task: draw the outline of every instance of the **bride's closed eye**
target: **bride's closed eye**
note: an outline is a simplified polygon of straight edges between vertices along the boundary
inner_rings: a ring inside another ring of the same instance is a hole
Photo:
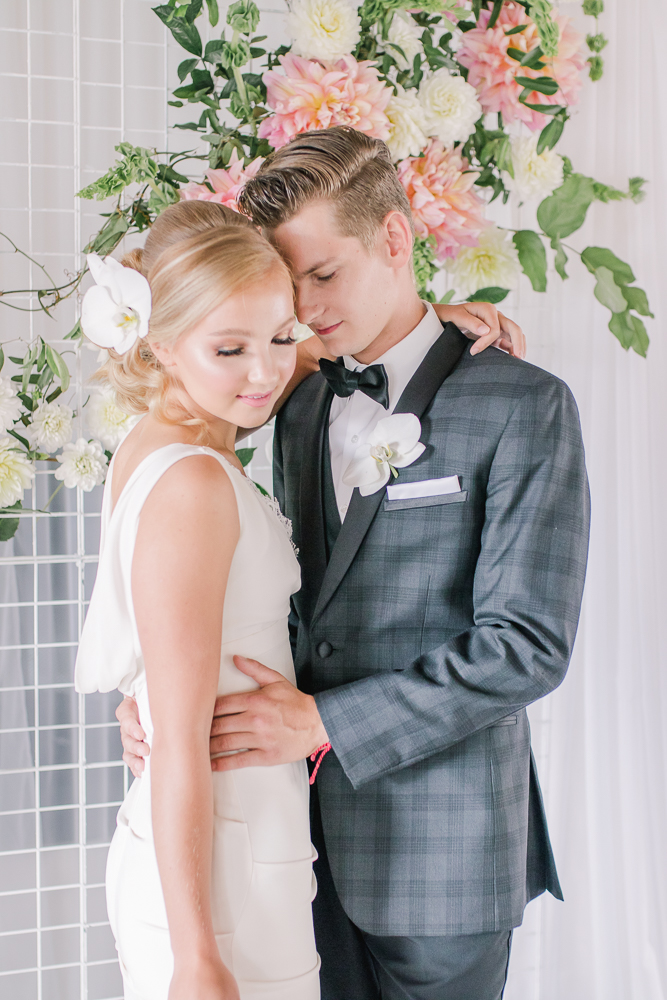
[[[296,340],[293,336],[289,335],[281,338],[273,338],[272,343],[279,345],[284,345],[288,346],[292,345],[296,343]]]

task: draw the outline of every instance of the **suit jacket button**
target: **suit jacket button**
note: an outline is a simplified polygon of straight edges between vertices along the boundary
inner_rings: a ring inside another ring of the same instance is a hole
[[[332,645],[327,641],[322,641],[317,647],[317,651],[318,655],[322,658],[326,658],[330,656],[333,651]]]

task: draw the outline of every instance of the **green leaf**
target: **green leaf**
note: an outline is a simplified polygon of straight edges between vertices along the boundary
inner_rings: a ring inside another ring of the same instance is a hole
[[[177,69],[177,73],[181,83],[188,75],[197,65],[199,60],[195,58],[185,60],[180,63]]]
[[[521,62],[526,53],[522,50],[509,46],[507,50],[507,55],[511,58],[516,61]]]
[[[583,0],[583,13],[590,16],[597,17],[604,12],[604,0]]]
[[[561,186],[550,196],[542,201],[538,207],[537,216],[539,224],[546,235],[559,238],[566,237],[583,225],[588,208],[594,199],[594,188],[592,180],[582,175],[573,173],[569,175]]]
[[[618,285],[624,285],[632,283],[636,280],[631,268],[628,264],[622,261],[611,251],[605,248],[595,247],[588,247],[581,253],[581,259],[590,272],[595,274],[600,267],[606,267],[614,273],[615,280]]]
[[[609,309],[613,313],[623,313],[627,310],[627,306],[625,298],[621,290],[615,281],[613,272],[604,266],[600,266],[596,271],[596,285],[594,290],[594,294],[598,301]]]
[[[644,323],[636,316],[631,316],[631,320],[633,324],[635,332],[635,336],[632,345],[633,350],[642,357],[646,357],[649,344],[649,338]]]
[[[236,455],[241,464],[244,468],[250,463],[256,450],[256,447],[248,447],[246,448],[241,448],[236,450]]]
[[[614,313],[608,325],[610,330],[617,338],[625,350],[631,348],[642,357],[646,357],[649,341],[646,329],[639,317],[633,316],[627,311],[623,313]]]
[[[184,19],[189,23],[193,23],[194,21],[201,11],[203,4],[203,0],[189,0],[188,6],[185,9]]]
[[[541,154],[547,149],[551,149],[556,145],[562,134],[565,122],[562,118],[558,117],[549,122],[542,130],[539,137],[536,149],[537,153]]]
[[[168,5],[160,5],[152,9],[171,32],[175,40],[188,52],[201,57],[202,53],[202,41],[197,27],[183,18],[174,16],[174,8]]]
[[[506,31],[505,32],[505,36],[510,36],[524,31],[528,25],[526,24],[522,24],[514,27]]]
[[[537,233],[531,230],[521,230],[514,234],[513,241],[517,250],[521,267],[530,280],[534,290],[538,292],[545,292],[547,287],[547,261],[545,248],[541,239]]]
[[[650,310],[646,292],[640,287],[623,285],[621,288],[622,293],[627,303],[629,308],[642,315],[654,318],[654,314]]]
[[[77,340],[82,339],[83,333],[81,325],[80,320],[77,321],[72,329],[63,339],[68,340]]]
[[[487,24],[487,31],[494,27],[498,19],[501,10],[503,5],[503,0],[494,0],[494,3],[491,15]]]
[[[1,345],[0,346],[0,371],[1,371],[4,365],[5,357],[3,349]]]
[[[0,541],[8,541],[15,535],[18,529],[20,522],[20,518],[13,518],[5,516],[0,516]],[[22,504],[19,500],[17,503],[2,509],[1,513],[5,515],[5,512],[22,510]]]
[[[438,304],[447,304],[451,301],[455,294],[455,289],[451,289],[445,293],[440,299]]]
[[[85,248],[85,253],[95,252],[102,256],[106,256],[114,250],[129,228],[129,221],[125,215],[120,213],[114,213],[108,221]]]
[[[46,345],[46,355],[47,363],[52,372],[60,379],[62,391],[66,392],[70,383],[70,374],[66,363],[60,354],[53,348],[49,345]]]
[[[559,85],[557,81],[550,77],[529,78],[529,77],[518,76],[514,78],[517,83],[530,91],[538,92],[545,95],[552,96],[557,93],[559,89]]]
[[[494,303],[494,304],[504,300],[509,293],[508,289],[493,286],[486,288],[480,289],[468,297],[467,301],[472,302],[478,301]]]
[[[519,100],[529,109],[543,114],[549,116],[554,116],[567,109],[564,106],[545,104],[538,104],[530,103],[520,96]],[[524,90],[521,95],[526,93]]]
[[[544,54],[540,46],[539,45],[534,48],[525,54],[521,60],[521,65],[533,69],[543,69],[546,64],[542,61]]]
[[[568,259],[560,241],[558,238],[552,238],[551,242],[551,246],[555,251],[555,256],[554,265],[557,272],[562,280],[567,280],[568,276],[565,269]]]
[[[217,25],[219,18],[219,12],[217,0],[206,0],[208,11],[208,15],[210,24],[214,27]]]

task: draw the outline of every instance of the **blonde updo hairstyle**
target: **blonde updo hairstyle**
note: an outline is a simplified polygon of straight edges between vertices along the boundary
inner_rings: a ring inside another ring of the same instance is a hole
[[[286,281],[292,284],[290,272],[281,256],[246,218],[220,204],[202,201],[184,201],[166,209],[151,227],[144,248],[133,250],[122,258],[121,263],[144,274],[151,286],[152,304],[148,338],[140,338],[123,356],[109,350],[109,358],[93,378],[111,384],[122,409],[131,414],[151,413],[164,422],[199,427],[198,441],[206,438],[206,421],[192,417],[173,397],[174,379],[152,352],[147,339],[170,346],[200,323],[229,297],[261,281],[270,274],[283,274]]]

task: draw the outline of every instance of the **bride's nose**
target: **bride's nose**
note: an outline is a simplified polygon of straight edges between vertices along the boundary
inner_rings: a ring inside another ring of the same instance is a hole
[[[275,361],[271,356],[270,351],[265,352],[259,352],[253,356],[251,364],[247,375],[248,381],[254,385],[265,387],[270,387],[276,384],[278,373]]]

